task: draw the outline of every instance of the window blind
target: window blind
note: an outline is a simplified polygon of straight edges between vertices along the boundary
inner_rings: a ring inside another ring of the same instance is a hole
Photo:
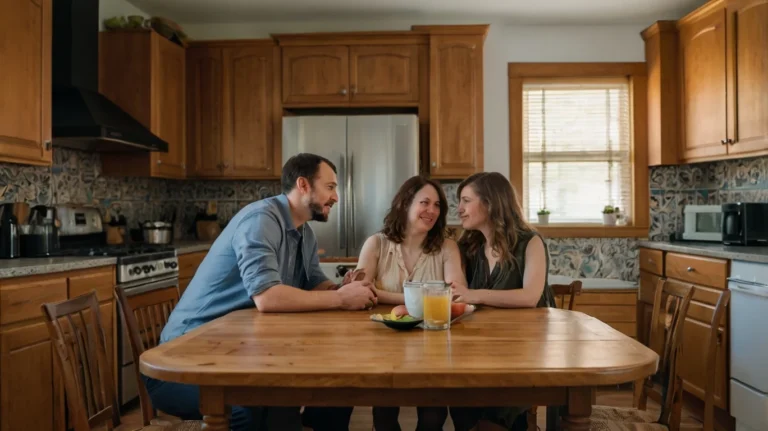
[[[631,114],[630,109],[629,82],[627,78],[592,78],[577,80],[526,80],[523,85],[523,204],[529,220],[536,221],[538,209],[547,208],[550,212],[549,223],[602,223],[602,208],[607,205],[618,206],[623,214],[632,214]]]

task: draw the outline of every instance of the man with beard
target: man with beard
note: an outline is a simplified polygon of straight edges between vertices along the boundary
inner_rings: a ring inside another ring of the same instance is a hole
[[[317,242],[308,220],[327,221],[332,206],[338,201],[336,167],[328,160],[318,155],[303,153],[290,158],[282,169],[282,194],[254,202],[246,206],[235,215],[213,244],[171,315],[161,335],[161,343],[167,342],[205,323],[236,310],[255,307],[261,312],[295,312],[340,309],[347,310],[364,310],[376,304],[375,288],[368,282],[352,281],[340,286],[327,279],[320,268]],[[161,381],[143,376],[154,408],[186,420],[200,420],[199,391],[197,386]],[[232,406],[230,424],[231,430],[302,430],[299,407],[274,408]],[[311,414],[316,431],[347,429],[352,408],[312,408],[304,412]]]

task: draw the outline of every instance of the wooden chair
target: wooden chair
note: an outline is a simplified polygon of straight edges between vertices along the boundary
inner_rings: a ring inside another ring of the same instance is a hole
[[[556,303],[560,304],[560,308],[565,308],[566,302],[566,297],[568,297],[567,308],[572,312],[575,300],[575,296],[580,295],[582,290],[582,282],[578,280],[574,280],[569,284],[556,284],[550,285],[551,288],[555,297]],[[538,431],[537,420],[537,414],[538,406],[532,406],[527,411],[527,421],[528,431]]]
[[[683,385],[677,367],[682,345],[684,323],[690,301],[695,290],[693,286],[669,283],[662,279],[657,286],[654,302],[650,340],[652,345],[659,339],[663,341],[658,372],[642,382],[638,390],[641,409],[594,406],[591,418],[591,431],[608,431],[636,429],[679,431],[681,422]],[[722,347],[719,339],[718,328],[730,298],[730,291],[724,289],[718,299],[711,321],[712,329],[709,335],[705,368],[714,367],[718,348]],[[712,431],[714,427],[714,403],[715,373],[710,373],[705,384],[705,398],[704,431]],[[655,398],[654,393],[661,399],[661,413],[657,416],[644,410],[647,397]]]
[[[56,359],[63,377],[67,402],[74,431],[90,431],[96,429],[116,429],[120,424],[120,416],[113,386],[113,374],[107,359],[105,334],[102,327],[96,294],[94,291],[63,302],[42,304],[42,309],[50,335],[56,351]],[[151,426],[143,430],[162,431],[163,427]]]
[[[145,351],[158,345],[161,333],[168,321],[169,317],[179,300],[179,291],[177,285],[169,287],[133,294],[120,287],[115,287],[114,293],[123,321],[126,326],[131,347],[133,359],[137,369],[136,377],[143,422],[145,426],[152,425],[160,425],[171,428],[175,431],[195,431],[202,429],[202,421],[184,421],[171,417],[158,415],[153,406],[145,385],[138,371],[139,357]]]

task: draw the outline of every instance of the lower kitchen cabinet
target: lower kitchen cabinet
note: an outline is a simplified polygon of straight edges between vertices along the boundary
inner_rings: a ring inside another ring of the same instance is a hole
[[[640,248],[640,287],[637,298],[637,326],[638,340],[648,346],[655,290],[659,280],[663,279],[670,283],[692,286],[696,289],[683,325],[683,337],[678,369],[682,378],[686,401],[685,406],[696,415],[703,413],[703,404],[705,395],[706,378],[715,372],[714,404],[715,408],[715,430],[733,430],[733,420],[729,412],[728,383],[730,379],[729,364],[729,312],[727,311],[718,326],[718,350],[714,367],[705,365],[706,352],[715,305],[721,293],[727,286],[727,280],[730,270],[730,260]],[[649,346],[660,354],[662,345]]]
[[[583,289],[581,295],[577,296],[574,302],[574,311],[579,311],[596,318],[617,330],[630,337],[636,338],[636,298],[637,294],[635,289]],[[561,307],[560,302],[557,307]]]
[[[202,261],[207,254],[206,250],[201,252],[197,252],[179,255],[178,257],[179,265],[179,294],[182,295],[191,281],[194,275]]]
[[[114,378],[116,376],[115,341],[116,328],[114,303],[112,293],[115,281],[114,265],[96,268],[50,274],[11,278],[0,280],[0,356],[0,431],[34,430],[38,431],[63,431],[69,428],[66,414],[64,384],[55,358],[56,354],[40,307],[43,303],[63,301],[95,289],[99,300],[99,310]]]

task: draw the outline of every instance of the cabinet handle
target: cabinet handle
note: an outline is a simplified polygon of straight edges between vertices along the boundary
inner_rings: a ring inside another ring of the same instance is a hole
[[[734,140],[729,138],[728,140],[727,138],[727,143],[732,145],[736,143],[735,142]]]
[[[44,143],[44,148],[46,151],[50,151],[52,146],[51,142],[50,140],[46,140]]]
[[[653,264],[655,263],[653,259],[649,258],[648,261],[649,263]]]
[[[436,162],[433,161],[431,165],[432,167],[436,167],[437,166]]]
[[[157,160],[157,162],[156,162],[158,165],[162,163],[162,160]]]
[[[347,90],[346,88],[342,88],[340,91],[341,96],[342,95],[346,95],[347,94]]]
[[[721,141],[721,145],[726,145],[728,142],[728,140],[726,139],[722,139]]]
[[[694,270],[694,268],[689,266],[688,268],[687,266],[687,272],[693,272]]]

